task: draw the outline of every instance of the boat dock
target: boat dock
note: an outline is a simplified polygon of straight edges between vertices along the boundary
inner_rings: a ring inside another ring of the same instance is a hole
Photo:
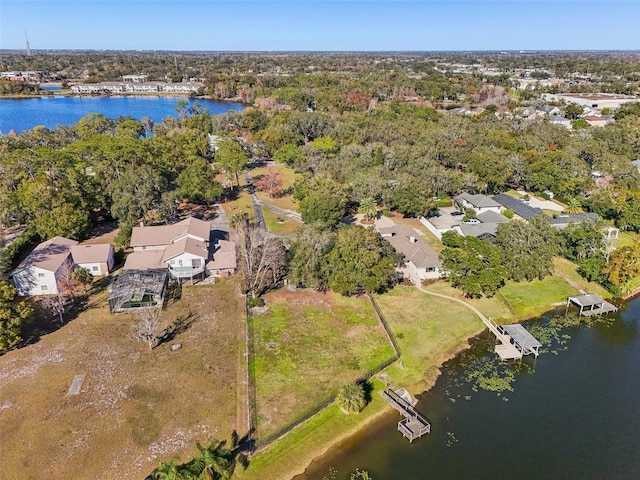
[[[616,312],[619,309],[614,305],[604,300],[600,295],[594,294],[586,294],[578,296],[569,297],[567,301],[567,312],[570,304],[574,304],[580,308],[579,314],[582,316],[593,316]]]
[[[533,354],[536,358],[539,354],[539,348],[543,345],[527,331],[523,325],[519,324],[497,325],[493,320],[483,318],[484,323],[488,326],[489,330],[495,335],[499,342],[494,351],[500,356],[501,360],[520,359],[525,355]]]
[[[411,401],[404,397],[409,397],[407,392],[402,389],[398,391],[388,389],[381,392],[382,397],[405,418],[398,422],[398,430],[411,442],[415,439],[420,437],[430,432],[431,427],[429,423],[423,415],[415,409]]]

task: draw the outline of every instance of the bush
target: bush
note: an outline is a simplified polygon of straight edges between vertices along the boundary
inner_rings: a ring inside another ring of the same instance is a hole
[[[446,198],[444,199],[438,199],[436,202],[436,206],[440,208],[443,207],[449,207],[452,205],[452,201],[450,199]]]
[[[342,387],[338,392],[335,399],[336,403],[344,414],[357,413],[363,410],[366,405],[366,394],[362,385],[355,383],[348,383]]]
[[[383,209],[381,213],[382,213],[383,216],[388,217],[392,217],[394,216],[393,212],[392,212],[388,209]]]
[[[515,213],[512,209],[507,209],[503,212],[503,216],[509,219],[512,219]]]
[[[248,304],[249,308],[258,307],[263,307],[265,304],[264,299],[260,297],[249,297],[248,300]]]

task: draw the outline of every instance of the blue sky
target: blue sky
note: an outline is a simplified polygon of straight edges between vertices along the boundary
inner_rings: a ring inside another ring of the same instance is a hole
[[[527,1],[523,0],[485,1],[346,1],[273,1],[265,0],[224,2],[204,0],[146,0],[0,1],[0,49],[25,49],[25,29],[32,49],[95,49],[253,51],[334,51],[529,50],[640,49],[640,1]]]

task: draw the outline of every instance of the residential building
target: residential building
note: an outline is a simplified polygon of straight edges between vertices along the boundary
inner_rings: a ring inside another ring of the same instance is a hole
[[[440,277],[442,264],[437,252],[412,228],[402,225],[394,225],[393,227],[379,228],[378,230],[382,237],[386,240],[393,246],[395,250],[403,255],[411,276],[420,280],[435,279]]]
[[[501,205],[485,195],[481,194],[475,194],[463,193],[454,198],[454,199],[457,204],[463,208],[471,208],[478,214],[488,211],[493,211],[496,213],[500,213]]]
[[[70,274],[74,264],[71,253],[71,248],[77,245],[77,241],[58,236],[39,244],[19,265],[16,269],[10,273],[10,277],[17,290],[18,295],[22,296],[43,295],[55,295],[61,293],[66,276]]]
[[[540,96],[547,101],[563,101],[577,104],[582,106],[600,110],[607,108],[611,110],[615,110],[621,105],[626,103],[639,101],[638,97],[627,95],[608,93],[575,93],[557,94],[545,93]]]
[[[493,196],[493,200],[500,204],[505,209],[513,210],[514,214],[525,220],[530,220],[535,215],[544,213],[541,209],[532,207],[523,201],[505,194],[500,194]]]
[[[105,276],[109,274],[113,268],[114,264],[114,247],[110,244],[97,244],[93,245],[76,245],[71,248],[71,254],[75,265],[82,268],[86,268],[94,276]]]
[[[481,239],[495,238],[499,224],[504,223],[508,223],[509,219],[498,213],[492,210],[489,210],[476,215],[476,218],[461,222],[452,229],[456,231],[461,235],[466,236],[472,236]]]

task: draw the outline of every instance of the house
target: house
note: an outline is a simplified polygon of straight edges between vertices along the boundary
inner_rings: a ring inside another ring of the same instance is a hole
[[[472,236],[481,239],[495,238],[499,224],[509,222],[509,219],[491,209],[477,215],[475,219],[471,219],[467,222],[463,221],[452,229],[464,236]]]
[[[549,118],[549,123],[555,125],[570,129],[572,128],[571,121],[571,120],[558,115],[550,115]]]
[[[113,268],[114,264],[114,249],[112,245],[108,244],[98,244],[96,245],[76,245],[71,248],[71,254],[75,265],[81,268],[85,268],[94,276],[105,276],[109,274]]]
[[[542,113],[550,116],[554,115],[556,116],[561,114],[561,110],[556,106],[548,105],[544,105],[537,110]]]
[[[206,264],[209,258],[209,248],[210,226],[209,222],[190,217],[175,224],[145,227],[133,227],[130,245],[134,250],[125,263],[124,269],[145,269],[168,268],[171,276],[178,279],[185,278],[193,278],[197,276],[206,274]]]
[[[500,204],[505,209],[512,210],[515,214],[523,219],[528,221],[534,216],[544,212],[539,208],[535,208],[518,199],[505,194],[499,194],[494,196],[493,195],[493,200]]]
[[[585,221],[597,222],[600,216],[596,213],[590,212],[583,212],[585,213],[567,214],[563,214],[551,220],[551,225],[556,228],[563,229],[573,224],[577,224],[581,223]]]
[[[612,122],[612,117],[606,116],[590,115],[586,115],[582,117],[590,126],[595,127],[604,127],[608,123]]]
[[[382,237],[390,243],[396,251],[404,255],[405,261],[412,276],[422,280],[440,278],[442,263],[437,252],[411,228],[403,225],[394,225],[393,227],[379,228],[378,230]]]
[[[214,276],[227,276],[235,273],[237,266],[237,259],[235,242],[220,239],[216,241],[213,250],[213,259],[207,263],[207,270]]]
[[[478,214],[488,211],[493,211],[496,213],[500,213],[501,205],[485,195],[481,194],[475,194],[463,193],[454,198],[455,202],[463,208],[471,208]]]
[[[41,295],[55,295],[60,293],[66,276],[72,271],[74,262],[71,253],[71,248],[77,245],[77,241],[57,236],[38,245],[10,274],[11,279],[17,290],[18,295],[22,296]]]

